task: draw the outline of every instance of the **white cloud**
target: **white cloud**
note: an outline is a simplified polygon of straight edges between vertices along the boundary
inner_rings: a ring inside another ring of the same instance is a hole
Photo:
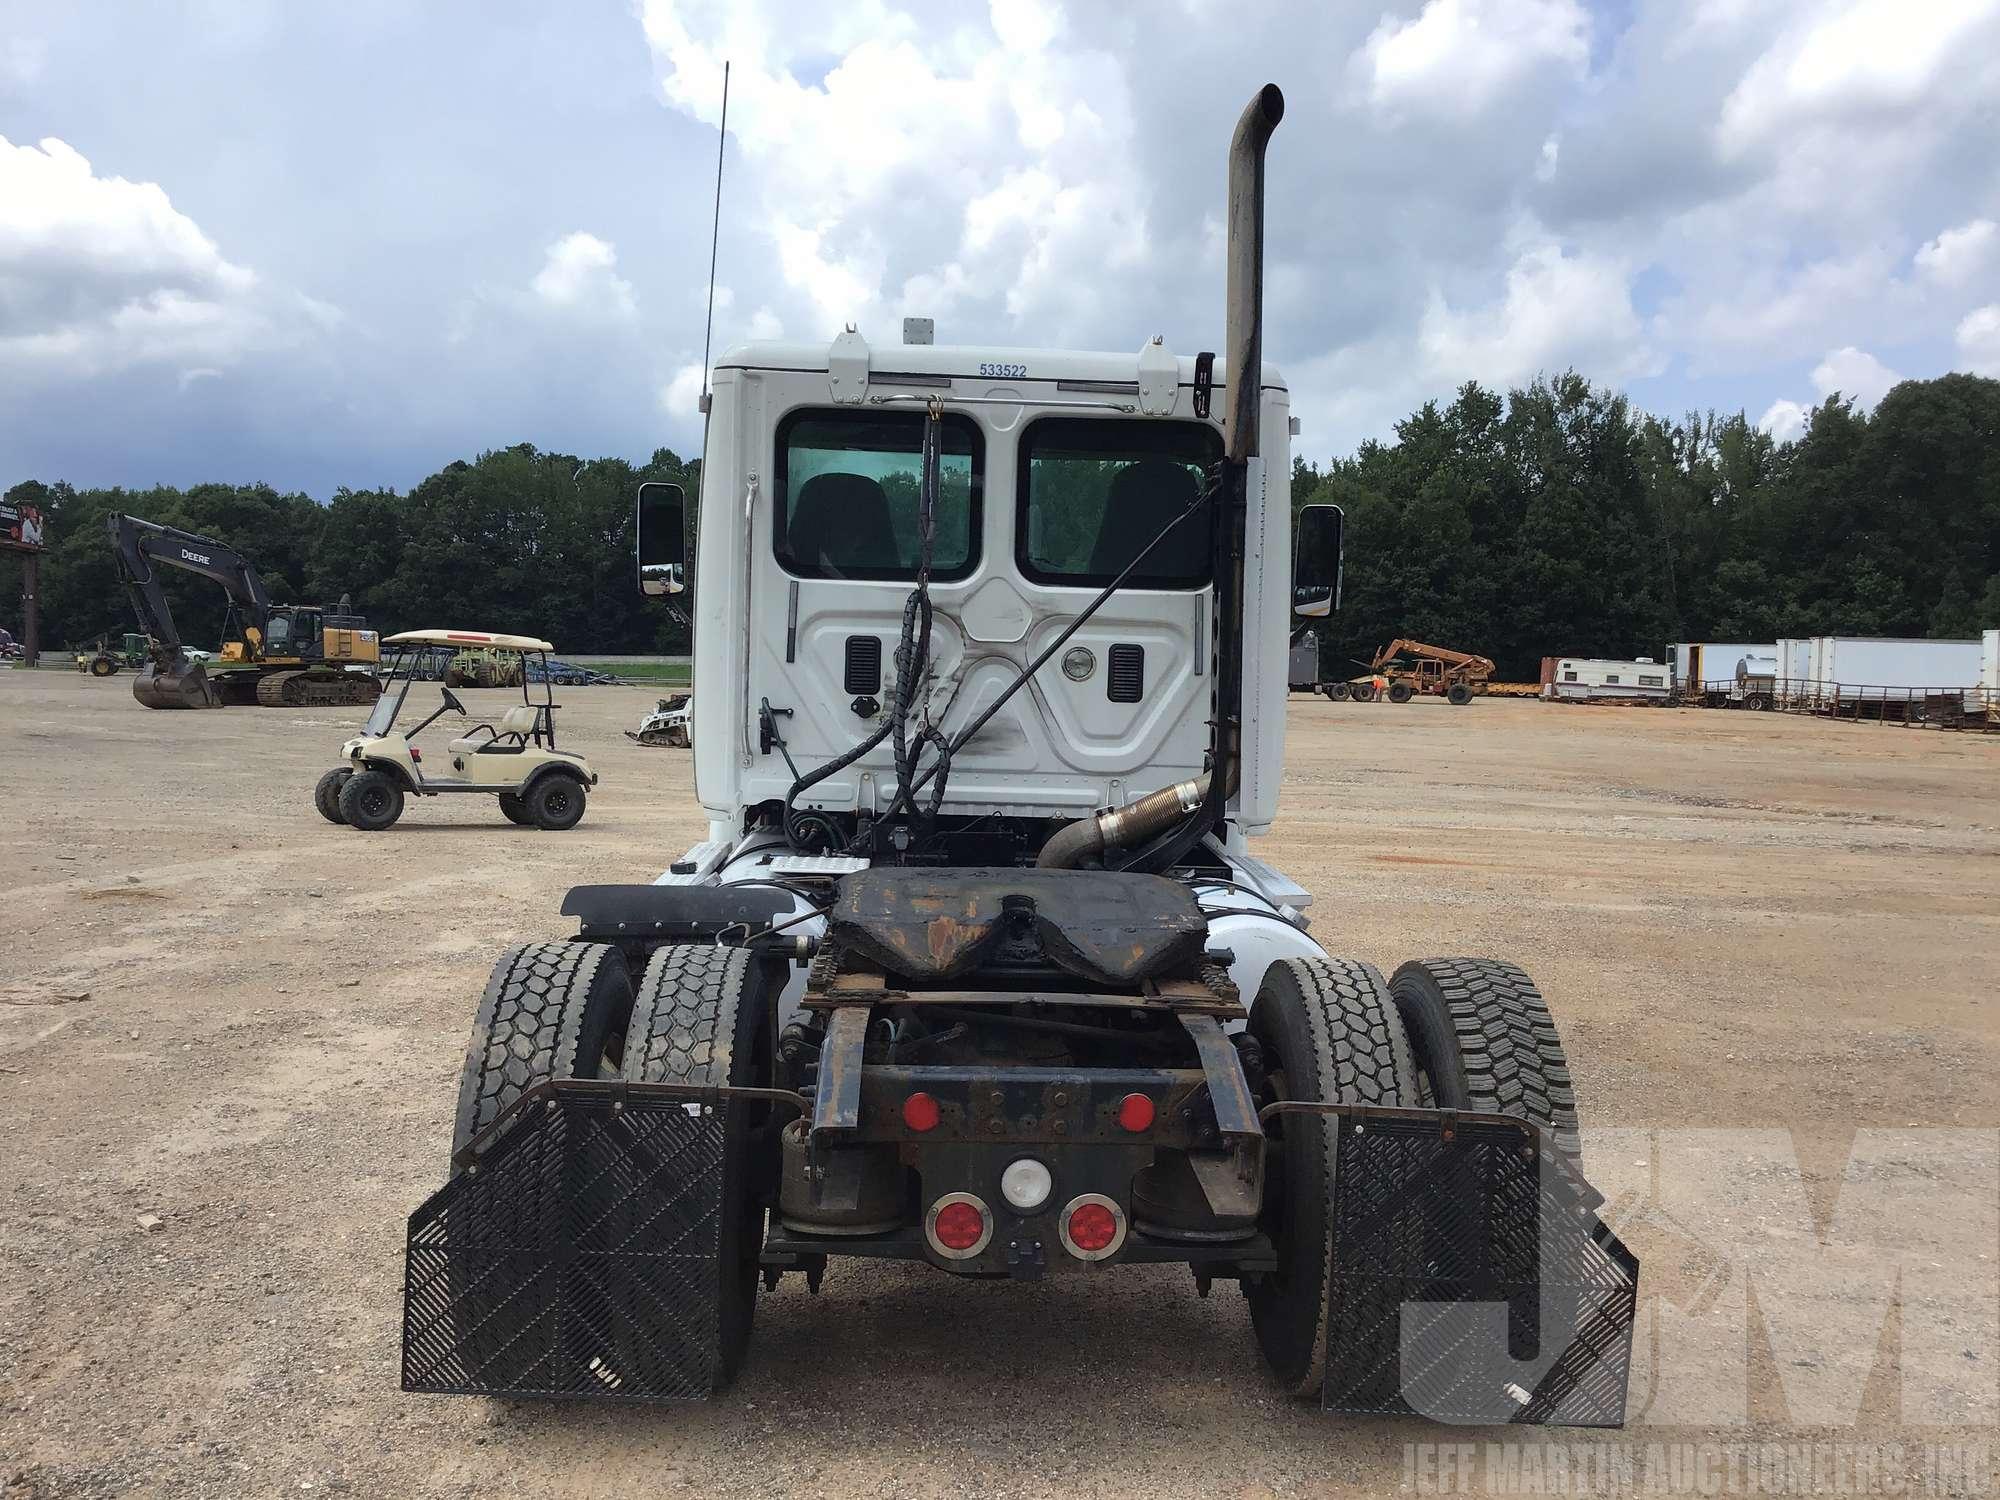
[[[1967,314],[1957,327],[1955,337],[1956,347],[1967,369],[1976,374],[2000,377],[2000,304],[1989,304]]]
[[[227,363],[253,349],[290,343],[339,316],[325,304],[263,288],[253,270],[230,262],[192,219],[175,208],[160,185],[97,175],[88,160],[59,138],[17,147],[0,136],[0,366],[47,376],[86,376],[154,361]]]
[[[700,362],[689,362],[679,366],[666,384],[661,388],[659,399],[661,409],[672,418],[699,421],[699,400],[704,388],[704,372]]]
[[[616,274],[616,248],[593,234],[577,230],[549,245],[544,265],[531,282],[533,291],[545,303],[570,313],[627,320],[637,312],[632,285]]]
[[[46,66],[47,44],[39,39],[15,37],[0,40],[0,80],[19,88],[25,88],[38,80]]]
[[[1725,151],[1738,152],[1768,145],[1805,127],[1903,114],[1934,107],[1936,81],[1959,59],[1989,42],[2000,10],[1993,0],[1849,0],[1843,4],[1800,9],[1798,21],[1749,67],[1723,107],[1717,130]]]
[[[181,371],[177,380],[178,389],[184,393],[195,384],[201,381],[221,378],[223,374],[222,370],[212,367],[194,367]]]
[[[1956,228],[1946,230],[1920,248],[1915,255],[1916,268],[1925,276],[1947,287],[1956,288],[1968,285],[1993,264],[2000,247],[2000,228],[1992,219],[1978,218]]]
[[[1416,335],[1427,366],[1441,380],[1456,383],[1470,378],[1498,385],[1573,365],[1600,380],[1613,380],[1651,371],[1658,361],[1647,347],[1641,322],[1632,305],[1626,269],[1612,260],[1586,253],[1568,254],[1552,243],[1539,243],[1520,254],[1507,273],[1504,296],[1486,307],[1456,311],[1434,290]]]
[[[1524,81],[1551,67],[1572,75],[1581,74],[1589,57],[1589,17],[1577,0],[1429,0],[1415,18],[1404,22],[1385,15],[1356,58],[1371,103],[1381,110],[1462,120],[1480,113]]]
[[[1794,441],[1803,436],[1808,425],[1809,409],[1801,403],[1786,399],[1780,399],[1773,402],[1758,421],[1758,427],[1780,444]]]
[[[1873,408],[1902,377],[1868,353],[1853,346],[1847,346],[1828,353],[1812,373],[1812,380],[1822,399],[1837,393],[1853,398],[1862,408]]]
[[[669,105],[708,124],[719,119],[722,59],[731,59],[731,173],[747,169],[754,206],[731,217],[756,226],[785,294],[764,304],[802,337],[828,337],[850,321],[879,340],[907,313],[936,315],[969,298],[986,318],[1034,324],[1055,343],[1101,307],[1105,267],[1127,266],[1149,252],[1142,175],[1134,159],[1125,60],[1072,36],[1072,19],[1051,5],[994,0],[986,29],[916,19],[884,2],[832,8],[796,0],[645,0],[642,17]]]

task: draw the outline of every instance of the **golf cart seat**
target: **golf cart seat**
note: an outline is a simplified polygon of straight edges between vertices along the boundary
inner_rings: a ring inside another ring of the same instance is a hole
[[[483,723],[473,726],[466,734],[450,741],[450,751],[455,756],[492,753],[520,753],[531,740],[537,726],[539,711],[534,705],[522,704],[510,708],[502,718],[497,730],[491,725]]]

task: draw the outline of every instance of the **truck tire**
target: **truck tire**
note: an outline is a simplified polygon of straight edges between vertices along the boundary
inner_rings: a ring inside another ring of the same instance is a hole
[[[1398,680],[1390,684],[1387,696],[1392,703],[1399,704],[1407,703],[1414,695],[1414,688],[1408,681]]]
[[[1436,1107],[1509,1115],[1535,1123],[1549,1142],[1580,1168],[1580,1146],[1575,1098],[1565,1053],[1547,1004],[1528,975],[1514,964],[1489,959],[1448,958],[1407,962],[1396,971],[1390,987]]]
[[[624,1055],[624,1076],[628,1081],[747,1086],[767,1085],[771,1076],[770,999],[783,983],[782,968],[743,949],[690,945],[666,945],[655,950],[638,984]],[[725,1124],[718,1294],[718,1337],[715,1389],[729,1385],[741,1366],[753,1326],[767,1198],[774,1195],[778,1155],[777,1136],[769,1105],[724,1105]]]
[[[89,665],[89,674],[95,677],[105,678],[115,675],[120,669],[120,663],[109,656],[100,655],[93,658]]]
[[[523,826],[534,826],[534,819],[523,799],[517,794],[510,792],[501,792],[498,797],[499,807],[505,817],[512,823]]]
[[[1373,683],[1356,683],[1350,685],[1350,693],[1353,700],[1364,703],[1373,701],[1376,696],[1376,690]]]
[[[534,825],[546,831],[564,831],[575,826],[584,814],[586,795],[582,782],[565,773],[552,773],[542,777],[531,786],[522,800]]]
[[[354,773],[350,767],[336,767],[325,772],[315,785],[313,798],[316,809],[328,821],[337,824],[343,824],[345,820],[340,810],[339,801],[342,790]]]
[[[1333,702],[1340,702],[1347,701],[1351,695],[1350,685],[1341,681],[1327,685],[1324,690],[1328,699]]]
[[[362,831],[380,831],[393,825],[399,818],[404,806],[404,790],[393,777],[379,770],[365,769],[352,775],[340,791],[339,811],[343,822]]]
[[[1415,1062],[1389,987],[1376,967],[1349,959],[1284,959],[1268,967],[1249,1016],[1248,1030],[1260,1042],[1269,1072],[1262,1103],[1277,1099],[1409,1107],[1417,1102]],[[1329,1222],[1334,1184],[1336,1122],[1327,1115],[1280,1113],[1266,1127],[1282,1145],[1276,1182],[1267,1182],[1262,1227],[1275,1245],[1277,1269],[1247,1289],[1253,1327],[1261,1352],[1277,1379],[1294,1395],[1317,1397],[1325,1376],[1330,1292]]]
[[[512,948],[495,963],[476,1015],[462,1070],[452,1147],[454,1156],[526,1090],[553,1079],[615,1077],[623,1063],[627,1031],[633,1012],[633,988],[624,958],[616,948],[592,942],[547,942]]]
[[[1468,685],[1461,683],[1455,683],[1448,688],[1446,693],[1447,701],[1453,706],[1465,706],[1471,702],[1473,695],[1472,689]]]

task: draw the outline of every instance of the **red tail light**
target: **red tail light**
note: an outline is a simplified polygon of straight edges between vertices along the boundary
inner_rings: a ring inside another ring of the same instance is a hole
[[[927,1093],[920,1091],[911,1093],[905,1100],[902,1107],[902,1117],[907,1128],[918,1133],[928,1132],[938,1125],[940,1118],[940,1107],[935,1098]]]
[[[1108,1258],[1122,1246],[1127,1227],[1125,1215],[1114,1200],[1099,1194],[1085,1194],[1071,1200],[1064,1210],[1060,1222],[1060,1234],[1065,1248],[1078,1259],[1097,1260]]]
[[[948,1259],[961,1260],[973,1258],[986,1248],[992,1234],[992,1217],[985,1203],[974,1194],[960,1192],[943,1195],[932,1206],[926,1218],[926,1233],[933,1249]]]

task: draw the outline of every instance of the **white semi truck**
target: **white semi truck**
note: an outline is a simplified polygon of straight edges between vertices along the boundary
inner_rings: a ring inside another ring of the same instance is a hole
[[[660,1399],[709,1397],[745,1359],[758,1289],[853,1258],[903,1259],[974,1279],[1106,1275],[1137,1262],[1185,1264],[1198,1290],[1238,1282],[1262,1355],[1286,1389],[1333,1409],[1484,1422],[1622,1420],[1638,1271],[1581,1175],[1574,1094],[1554,1020],[1527,974],[1501,959],[1449,957],[1378,969],[1331,953],[1308,927],[1309,892],[1249,851],[1279,814],[1290,620],[1330,609],[1339,562],[1338,512],[1289,503],[1289,392],[1261,355],[1263,157],[1283,96],[1267,87],[1243,111],[1230,149],[1227,357],[1177,355],[1157,338],[1134,355],[872,344],[852,328],[827,343],[749,344],[717,362],[702,474],[693,762],[709,834],[650,883],[577,887],[563,904],[578,938],[517,946],[495,964],[466,1052],[449,1182],[410,1219],[402,1383],[410,1390]],[[640,587],[671,593],[689,568],[679,491],[651,485],[640,495]]]

